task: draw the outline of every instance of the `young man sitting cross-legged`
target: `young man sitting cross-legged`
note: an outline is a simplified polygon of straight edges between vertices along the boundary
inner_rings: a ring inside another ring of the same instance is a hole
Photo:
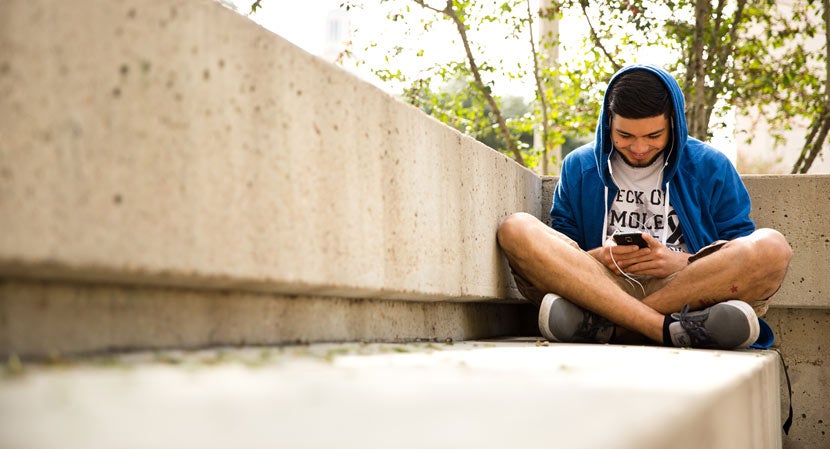
[[[731,349],[745,348],[755,343],[770,298],[780,287],[793,253],[782,234],[772,229],[756,229],[749,216],[751,199],[730,160],[707,144],[688,136],[682,93],[675,79],[661,69],[651,66],[633,66],[622,69],[610,81],[600,113],[595,141],[566,156],[553,199],[551,228],[529,214],[517,213],[507,218],[498,228],[498,242],[507,257],[521,293],[540,307],[539,326],[544,337],[559,342],[639,342],[644,338],[660,344],[688,347]],[[624,233],[639,233],[645,246],[614,243],[614,236]]]

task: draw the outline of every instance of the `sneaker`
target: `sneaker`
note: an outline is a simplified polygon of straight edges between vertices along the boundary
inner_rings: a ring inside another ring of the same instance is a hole
[[[757,340],[760,330],[757,316],[751,306],[745,302],[737,300],[728,300],[697,312],[689,312],[688,304],[678,313],[671,314],[670,318],[675,321],[669,324],[668,329],[672,344],[677,347],[684,347],[718,349],[738,349],[747,348]]]
[[[542,334],[546,339],[558,342],[589,343],[608,343],[613,336],[615,327],[613,323],[598,315],[584,309],[552,293],[544,296],[538,318],[539,328]]]

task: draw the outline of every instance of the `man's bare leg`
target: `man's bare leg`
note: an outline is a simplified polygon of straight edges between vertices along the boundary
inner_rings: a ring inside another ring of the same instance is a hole
[[[726,243],[721,249],[694,262],[680,271],[668,285],[643,299],[643,303],[663,314],[679,311],[685,304],[689,304],[692,310],[701,309],[729,299],[739,299],[750,304],[770,297],[778,290],[785,276],[793,251],[782,234],[772,229],[760,229],[748,236],[739,238]]]
[[[498,232],[498,241],[511,264],[521,275],[541,290],[557,293],[575,304],[598,314],[619,325],[643,335],[662,344],[664,315],[626,293],[603,272],[604,268],[592,256],[557,236],[556,232],[531,215],[519,212],[507,218],[500,226]]]

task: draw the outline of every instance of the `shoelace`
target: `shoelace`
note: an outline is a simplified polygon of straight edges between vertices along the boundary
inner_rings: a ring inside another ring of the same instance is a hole
[[[690,338],[692,347],[701,348],[706,348],[712,346],[713,344],[711,337],[705,327],[703,326],[704,316],[696,317],[687,317],[690,306],[687,304],[681,309],[678,321],[686,332]]]
[[[583,310],[583,319],[580,326],[575,333],[575,337],[591,342],[596,342],[598,339],[597,335],[602,330],[612,325],[611,322],[587,310]]]

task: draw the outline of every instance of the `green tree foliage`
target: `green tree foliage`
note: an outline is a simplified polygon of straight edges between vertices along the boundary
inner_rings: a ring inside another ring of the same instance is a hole
[[[388,55],[383,66],[372,68],[381,80],[406,86],[402,97],[440,120],[512,156],[520,164],[532,166],[540,163],[546,173],[551,149],[580,136],[591,136],[607,80],[620,67],[637,61],[646,49],[670,53],[674,59],[665,67],[676,76],[684,90],[690,134],[703,139],[711,137],[713,128],[723,126],[721,117],[728,108],[763,116],[779,140],[795,118],[807,118],[812,124],[794,173],[805,173],[825,143],[830,127],[830,53],[826,11],[828,0],[792,0],[785,9],[770,0],[594,0],[541,0],[542,8],[531,9],[529,0],[352,0],[341,5],[345,10],[360,9],[363,5],[388,6],[391,25],[429,33],[441,23],[451,24],[458,37],[446,45],[459,48],[457,59],[423,67],[416,78],[410,79],[396,65],[398,57],[408,50],[423,54],[423,49],[406,49],[394,43],[386,43]],[[570,20],[583,20],[586,38],[575,48],[568,49],[570,56],[555,63],[548,58],[550,47],[559,45],[558,36],[531,37],[532,24],[549,19],[561,19],[566,11]],[[496,95],[495,80],[505,74],[518,79],[532,79],[537,91],[533,105],[520,113],[505,114],[506,100]],[[511,68],[479,46],[478,37],[495,25],[526,60]],[[534,149],[529,138],[534,128],[544,129],[542,151]],[[817,36],[826,37],[824,52],[810,51],[807,41]],[[427,11],[432,14],[425,20],[416,11]]]
[[[564,144],[576,145],[578,137],[593,133],[596,112],[601,91],[587,84],[582,73],[595,70],[595,64],[569,65],[566,73],[551,67],[544,45],[556,45],[555,36],[536,48],[529,32],[532,21],[559,14],[559,10],[531,11],[526,0],[498,1],[444,1],[435,6],[420,0],[379,0],[380,3],[396,5],[389,17],[393,22],[404,21],[416,6],[433,12],[433,18],[410,26],[430,31],[439,21],[452,22],[458,36],[457,46],[464,49],[457,60],[424,67],[416,79],[409,79],[399,70],[390,70],[395,59],[405,51],[402,47],[394,47],[386,60],[389,66],[374,68],[374,73],[385,82],[396,82],[409,86],[404,89],[403,98],[444,122],[511,156],[519,163],[531,167],[539,166],[544,174],[553,171],[549,163],[555,162],[550,150]],[[492,60],[471,36],[494,24],[499,26],[516,50],[527,55],[527,63],[507,68],[503,60]],[[516,104],[517,98],[502,98],[495,94],[495,79],[505,74],[512,78],[532,78],[536,87],[536,101],[529,107],[517,108],[521,112],[505,113],[510,103]],[[534,127],[543,130],[541,149],[532,146]],[[352,2],[350,9],[358,6]],[[534,55],[536,64],[530,62]]]
[[[484,143],[493,148],[508,149],[508,145],[503,134],[493,124],[497,121],[491,108],[479,95],[474,94],[478,91],[471,85],[475,81],[464,79],[465,73],[458,73],[452,78],[439,90],[433,90],[425,79],[416,80],[412,85],[404,90],[402,98],[435,118]],[[534,156],[529,150],[533,143],[533,128],[534,121],[529,107],[521,97],[512,96],[504,98],[496,97],[507,126],[510,131],[509,137],[514,140],[516,146],[523,154],[523,161],[531,165],[535,163]]]

